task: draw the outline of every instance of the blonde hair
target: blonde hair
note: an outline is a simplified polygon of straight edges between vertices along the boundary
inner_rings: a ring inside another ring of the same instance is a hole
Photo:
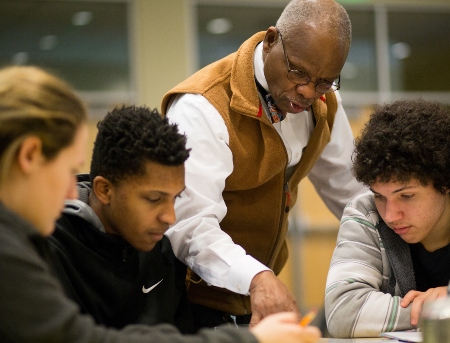
[[[84,104],[71,88],[63,81],[40,68],[28,66],[15,66],[0,69],[0,184],[4,182],[20,146],[24,139],[32,135],[40,138],[42,142],[42,154],[49,160],[54,159],[60,150],[71,144],[79,126],[87,120],[87,112]]]

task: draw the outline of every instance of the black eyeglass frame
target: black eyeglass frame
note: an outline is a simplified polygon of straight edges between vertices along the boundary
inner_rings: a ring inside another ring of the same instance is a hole
[[[288,57],[283,40],[281,32],[277,28],[277,31],[280,37],[285,58],[288,71],[287,78],[293,83],[297,85],[303,86],[308,84],[313,81],[311,79],[308,75],[301,71],[293,69],[292,70],[290,66]],[[318,80],[315,84],[315,91],[319,93],[330,93],[340,89],[340,75],[339,75],[337,83],[333,82],[326,82],[322,80]],[[304,82],[300,82],[291,78],[290,75],[297,75],[300,79],[304,79]],[[322,85],[326,85],[326,88],[323,90],[319,90],[318,87]]]

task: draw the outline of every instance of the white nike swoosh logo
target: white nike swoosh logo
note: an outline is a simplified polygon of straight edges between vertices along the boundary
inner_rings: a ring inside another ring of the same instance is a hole
[[[145,288],[145,286],[142,287],[142,292],[144,293],[148,293],[152,290],[164,280],[162,278],[159,282],[152,286],[148,288]]]

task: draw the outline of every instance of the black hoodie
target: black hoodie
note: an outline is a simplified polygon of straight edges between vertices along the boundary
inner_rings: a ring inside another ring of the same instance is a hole
[[[78,303],[83,313],[88,313],[94,317],[97,323],[110,327],[121,328],[130,324],[145,324],[172,323],[185,333],[193,332],[192,320],[185,285],[186,266],[179,261],[173,253],[169,239],[165,237],[149,252],[139,252],[119,236],[106,234],[102,224],[88,203],[90,188],[89,175],[79,175],[78,180],[79,200],[67,201],[62,217],[58,220],[54,234],[49,238],[51,249],[54,254],[56,270],[67,296]]]

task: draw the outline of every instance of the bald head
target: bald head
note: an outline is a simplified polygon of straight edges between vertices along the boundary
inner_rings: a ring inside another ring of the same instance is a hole
[[[292,0],[285,8],[275,26],[282,32],[284,38],[287,42],[295,38],[291,33],[295,31],[300,24],[312,27],[316,30],[321,32],[334,38],[335,42],[342,47],[350,48],[351,40],[351,23],[347,13],[340,4],[333,0]]]
[[[351,40],[351,24],[345,9],[334,0],[292,0],[285,8],[275,26],[269,27],[266,32],[263,43],[264,74],[271,94],[280,110],[287,113],[297,113],[307,108],[324,93],[316,87],[319,83],[336,84],[349,52]],[[306,83],[292,81],[288,74],[294,71],[308,78]]]

